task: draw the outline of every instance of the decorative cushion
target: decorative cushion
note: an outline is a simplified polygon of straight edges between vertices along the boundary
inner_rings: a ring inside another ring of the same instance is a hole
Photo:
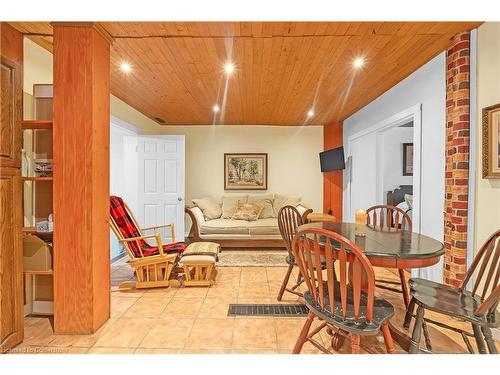
[[[234,214],[236,210],[238,202],[242,202],[246,203],[248,199],[248,195],[238,196],[234,196],[230,195],[232,196],[226,196],[222,197],[222,215],[221,217],[225,219],[231,219]]]
[[[263,207],[263,208],[259,217],[259,219],[267,218],[271,218],[275,217],[274,212],[273,205],[274,197],[271,193],[270,195],[261,195],[249,196],[248,201],[254,203],[258,204]]]
[[[276,194],[274,198],[273,208],[274,208],[275,217],[277,217],[277,215],[280,209],[285,206],[289,205],[295,207],[300,204],[301,198],[297,197],[287,197],[282,195]]]
[[[204,235],[207,234],[216,234],[247,235],[249,234],[248,225],[249,221],[240,220],[224,219],[220,218],[204,222],[201,226],[200,230],[200,234]]]
[[[221,217],[222,213],[221,205],[212,197],[206,197],[208,198],[194,199],[193,198],[192,202],[201,209],[206,220],[211,220],[216,219]]]
[[[185,242],[174,242],[176,243],[172,243],[164,245],[163,246],[163,250],[165,254],[169,254],[174,253],[182,254],[186,248],[187,246]],[[144,258],[145,257],[147,257],[160,254],[159,253],[158,248],[159,247],[155,246],[154,247],[150,246],[149,248],[143,249]]]
[[[249,235],[280,235],[277,218],[267,218],[265,219],[261,219],[254,221],[248,222]]]
[[[264,207],[256,203],[252,203],[238,202],[237,209],[231,218],[234,220],[241,220],[254,221],[258,219],[260,214]]]

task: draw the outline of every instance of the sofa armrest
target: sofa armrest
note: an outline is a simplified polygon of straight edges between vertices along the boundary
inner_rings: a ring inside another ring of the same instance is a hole
[[[296,206],[296,208],[299,212],[302,218],[303,223],[307,223],[308,222],[307,219],[308,214],[313,212],[313,210],[304,206],[300,204]]]
[[[205,219],[201,210],[199,207],[195,206],[189,207],[191,206],[186,206],[185,211],[189,216],[192,222],[192,225],[190,233],[190,237],[193,237],[195,241],[199,241],[200,239],[200,232],[201,226],[205,221]]]

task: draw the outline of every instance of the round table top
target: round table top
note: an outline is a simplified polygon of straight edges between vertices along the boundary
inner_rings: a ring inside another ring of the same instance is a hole
[[[444,247],[442,243],[425,235],[406,231],[393,232],[383,231],[366,226],[366,237],[355,236],[355,223],[318,222],[301,225],[298,230],[309,228],[321,228],[335,232],[345,237],[358,246],[362,250],[369,259],[376,258],[382,260],[400,260],[401,264],[413,261],[421,261],[421,266],[427,266],[438,262],[440,256],[444,254]],[[409,263],[408,266],[413,265]]]

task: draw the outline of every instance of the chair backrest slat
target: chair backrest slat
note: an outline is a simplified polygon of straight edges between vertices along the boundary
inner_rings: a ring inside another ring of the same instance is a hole
[[[500,278],[500,229],[490,236],[477,253],[471,265],[461,286],[461,289],[464,290],[471,279],[474,279],[472,290],[473,295],[479,295],[483,303],[475,310],[484,313],[486,302],[488,314],[495,310],[498,303],[498,299],[500,295],[498,291]]]
[[[367,225],[382,231],[404,231],[402,230],[412,231],[412,221],[408,214],[403,210],[398,207],[387,205],[377,205],[371,207],[366,210],[367,216]]]
[[[299,212],[295,207],[287,205],[281,208],[278,213],[278,226],[282,237],[284,241],[290,257],[293,259],[292,243],[294,235],[295,235],[299,226],[303,224],[302,217]]]
[[[375,280],[373,269],[362,250],[349,240],[334,232],[321,228],[307,228],[297,232],[293,242],[293,251],[301,272],[305,280],[316,306],[332,314],[336,311],[335,299],[340,300],[341,316],[345,319],[347,315],[348,299],[352,298],[352,302],[354,306],[354,318],[357,322],[364,320],[369,323],[373,317],[373,311]],[[367,298],[362,298],[362,289],[366,288]],[[348,263],[352,266],[350,278],[347,271]],[[340,296],[336,296],[335,285],[340,289]],[[326,281],[322,272],[322,268],[326,268]],[[325,296],[328,296],[329,302],[325,307]],[[334,264],[338,264],[338,275],[334,268]],[[362,308],[365,308],[366,314],[362,314]],[[363,280],[366,279],[366,285],[362,285]],[[348,291],[349,282],[350,286]]]

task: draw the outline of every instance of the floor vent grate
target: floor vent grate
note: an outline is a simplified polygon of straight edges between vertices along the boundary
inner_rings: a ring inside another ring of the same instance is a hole
[[[307,316],[309,311],[306,305],[300,304],[229,304],[228,316],[286,316],[288,317]]]

